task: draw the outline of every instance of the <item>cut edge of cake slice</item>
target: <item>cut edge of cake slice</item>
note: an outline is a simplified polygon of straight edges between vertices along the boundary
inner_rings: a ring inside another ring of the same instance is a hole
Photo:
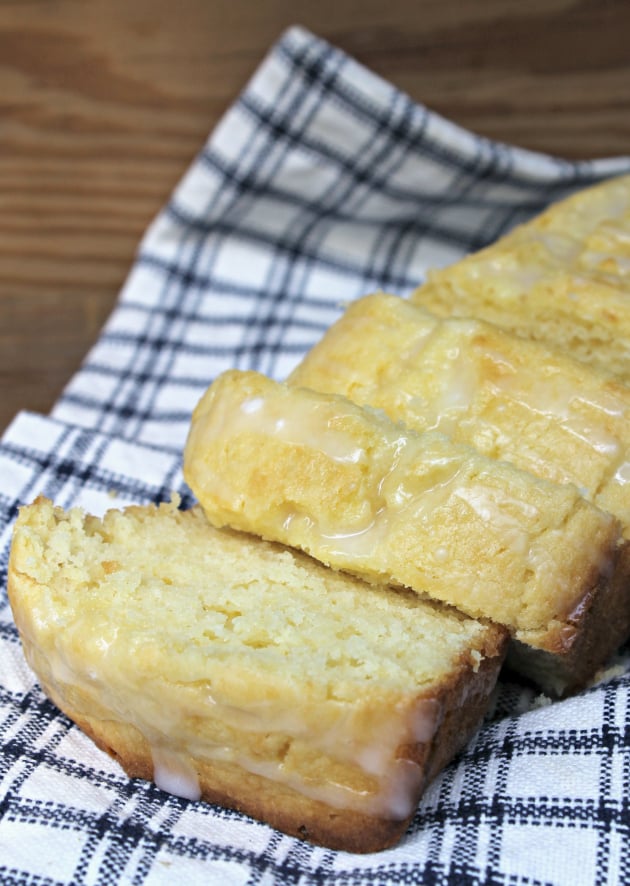
[[[331,570],[302,554],[245,534],[212,528],[199,508],[180,511],[176,502],[108,511],[101,520],[76,509],[65,511],[42,498],[21,509],[14,530],[8,577],[9,598],[26,657],[48,697],[104,751],[116,759],[130,777],[155,781],[160,788],[193,801],[201,799],[243,812],[289,834],[335,849],[361,853],[383,850],[402,839],[425,787],[477,731],[489,706],[506,647],[506,631],[387,587],[368,587],[356,579]]]

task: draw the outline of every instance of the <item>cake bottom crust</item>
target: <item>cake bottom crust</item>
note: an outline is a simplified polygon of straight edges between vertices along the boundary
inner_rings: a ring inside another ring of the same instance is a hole
[[[418,765],[417,793],[411,814],[400,820],[366,814],[353,809],[337,808],[307,796],[281,782],[258,775],[233,762],[206,758],[190,760],[200,799],[247,815],[291,836],[332,849],[356,853],[378,852],[397,844],[403,837],[416,813],[416,806],[426,786],[465,745],[480,726],[489,704],[503,658],[501,647],[506,645],[498,633],[497,656],[482,659],[476,674],[464,669],[435,695],[441,714],[436,731],[431,741],[398,748],[398,756],[411,760]],[[64,704],[55,687],[43,686],[46,693],[96,745],[119,763],[129,777],[155,782],[154,756],[150,745],[136,727],[128,723],[86,716]]]

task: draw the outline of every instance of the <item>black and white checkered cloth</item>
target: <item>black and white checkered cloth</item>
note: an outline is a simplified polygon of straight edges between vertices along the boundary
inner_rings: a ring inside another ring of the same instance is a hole
[[[45,698],[24,661],[4,592],[11,527],[19,505],[43,492],[65,507],[76,503],[97,514],[109,506],[167,498],[173,488],[184,492],[180,456],[193,406],[212,379],[227,367],[252,368],[282,378],[341,312],[343,303],[378,288],[405,295],[422,280],[427,267],[448,264],[575,189],[630,168],[630,157],[574,164],[481,139],[427,110],[326,43],[297,27],[284,34],[213,134],[146,235],[118,303],[99,340],[49,416],[21,413],[0,443],[0,809],[0,881],[5,884],[417,884],[630,884],[630,676],[627,650],[604,682],[567,701],[547,705],[519,686],[502,684],[495,710],[469,748],[431,785],[401,846],[366,857],[313,848],[230,811],[168,796],[149,783],[131,781]]]

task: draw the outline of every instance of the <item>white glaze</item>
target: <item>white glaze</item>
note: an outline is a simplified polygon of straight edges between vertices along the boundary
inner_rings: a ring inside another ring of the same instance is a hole
[[[412,704],[402,703],[378,722],[373,722],[369,730],[361,729],[359,710],[346,705],[340,707],[340,716],[334,723],[319,733],[300,728],[296,730],[300,737],[329,757],[350,763],[372,777],[374,786],[372,790],[357,791],[348,784],[331,781],[325,783],[301,776],[294,770],[290,771],[283,761],[255,759],[239,750],[196,742],[188,748],[192,754],[202,759],[232,762],[249,772],[286,785],[297,792],[338,809],[349,809],[394,820],[402,820],[412,813],[425,775],[422,767],[407,759],[396,757],[398,746],[417,743],[427,744],[432,741],[440,721],[441,707],[436,699],[418,699]],[[278,730],[278,723],[285,718],[278,705],[269,708],[265,731]]]
[[[441,706],[435,699],[404,700],[379,720],[372,717],[366,723],[362,701],[330,703],[335,714],[331,720],[330,709],[317,725],[303,720],[296,706],[288,706],[282,701],[255,701],[245,706],[220,699],[207,690],[195,711],[197,726],[192,734],[185,727],[191,711],[183,700],[180,708],[169,707],[156,703],[146,689],[128,684],[123,691],[106,676],[108,662],[104,662],[98,689],[100,701],[111,713],[111,719],[132,724],[145,738],[151,749],[154,782],[162,791],[194,801],[201,798],[201,788],[193,760],[231,762],[249,772],[286,785],[297,792],[340,809],[350,809],[399,821],[412,813],[424,776],[423,769],[411,761],[396,757],[400,745],[427,744],[432,741],[441,719]],[[288,768],[282,760],[255,759],[238,748],[213,743],[204,732],[204,719],[221,721],[238,731],[257,734],[277,733],[303,742],[324,756],[350,764],[370,776],[374,786],[371,790],[357,791],[347,783],[313,781]],[[58,654],[49,660],[52,679],[62,697],[69,690],[78,689],[90,696],[96,687],[76,669],[76,662],[67,662]],[[177,750],[165,745],[166,740],[177,743]]]
[[[334,532],[316,531],[314,521],[309,521],[308,530],[311,537],[317,535],[320,543],[325,551],[331,556],[346,556],[354,558],[367,558],[372,557],[376,548],[387,539],[389,524],[386,508],[380,508],[367,525],[357,530],[349,532]]]
[[[503,495],[500,490],[494,489],[480,485],[474,485],[458,489],[455,494],[463,501],[485,522],[491,525],[493,530],[500,529],[505,546],[510,548],[518,557],[528,557],[531,543],[530,534],[525,527],[523,518],[528,521],[534,520],[538,512],[534,506],[510,496]],[[521,519],[517,516],[520,511]],[[513,509],[517,514],[511,513]]]
[[[282,784],[310,799],[319,801],[338,810],[351,810],[394,821],[406,819],[414,810],[425,776],[422,768],[408,759],[393,760],[386,777],[377,780],[374,790],[356,790],[347,784],[331,781],[325,783],[301,777],[296,772],[289,772],[284,764],[273,761],[254,759],[241,754],[234,754],[225,748],[215,758],[235,763],[248,772]]]
[[[173,795],[195,801],[201,799],[201,790],[196,771],[190,761],[185,754],[179,753],[163,747],[152,745],[151,750],[154,772],[153,778],[157,787]]]
[[[623,461],[617,468],[614,475],[614,481],[618,484],[624,486],[630,483],[630,461]]]
[[[290,412],[284,409],[282,404],[261,396],[255,396],[241,401],[238,408],[234,411],[226,429],[228,435],[250,430],[271,435],[284,442],[297,445],[306,445],[313,448],[319,449],[336,462],[354,464],[367,461],[366,451],[357,445],[350,435],[333,426],[335,419],[321,422],[319,405],[310,401],[306,402],[298,401],[292,402]],[[343,415],[343,409],[339,406],[339,415]]]

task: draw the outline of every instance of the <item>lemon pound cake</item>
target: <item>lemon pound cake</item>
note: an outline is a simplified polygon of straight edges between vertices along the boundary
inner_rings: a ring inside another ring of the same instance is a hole
[[[441,319],[399,297],[380,293],[353,302],[290,375],[289,383],[346,396],[354,401],[383,409],[389,417],[419,431],[438,429],[495,459],[505,459],[525,470],[558,483],[574,483],[588,499],[620,518],[626,539],[630,535],[630,389],[615,379],[540,343],[524,340],[483,321],[459,318]]]
[[[212,524],[244,530],[300,548],[332,567],[359,575],[367,580],[404,586],[456,606],[473,617],[486,617],[507,627],[524,649],[519,665],[547,691],[561,693],[582,684],[628,633],[628,583],[621,580],[620,535],[618,521],[586,501],[575,487],[551,484],[504,462],[496,462],[438,432],[417,433],[390,421],[383,413],[361,407],[342,397],[277,383],[255,372],[229,371],[220,376],[203,396],[194,413],[184,455],[184,474]]]
[[[627,382],[630,378],[630,175],[616,178],[584,190],[554,205],[530,222],[520,225],[488,247],[444,269],[431,271],[424,284],[411,295],[412,299],[434,313],[442,315],[475,316],[509,329],[524,337],[551,342],[576,358],[618,375]]]
[[[360,852],[376,851],[395,843],[405,832],[425,785],[473,735],[486,711],[505,650],[506,632],[405,592],[365,586],[357,579],[329,570],[304,555],[242,534],[212,529],[198,507],[183,513],[174,503],[110,511],[100,520],[77,509],[66,512],[41,499],[21,509],[15,528],[9,567],[9,596],[26,657],[49,697],[131,776],[154,780],[161,789],[195,800],[201,798],[245,812],[288,833],[334,848]]]

